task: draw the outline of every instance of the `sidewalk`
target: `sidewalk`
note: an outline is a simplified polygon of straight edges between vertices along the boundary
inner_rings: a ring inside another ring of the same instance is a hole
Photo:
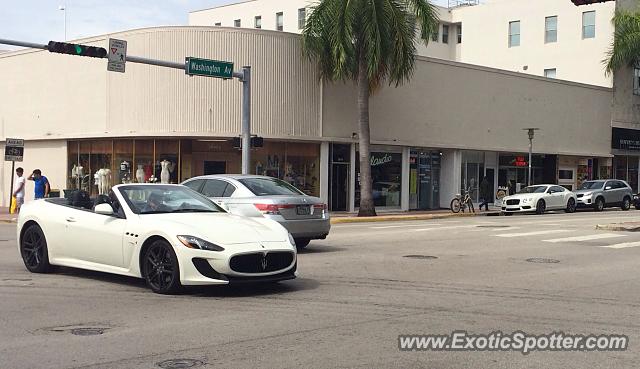
[[[17,214],[9,214],[9,208],[5,207],[0,207],[0,223],[16,223],[17,221]]]
[[[357,213],[337,212],[331,212],[331,224],[351,223],[372,222],[403,221],[422,220],[440,219],[456,217],[483,216],[496,215],[500,215],[500,211],[492,209],[488,211],[477,211],[474,213],[468,213],[470,212],[456,214],[447,209],[441,209],[443,210],[423,211],[411,211],[407,212],[393,211],[378,211],[376,217],[358,217]]]

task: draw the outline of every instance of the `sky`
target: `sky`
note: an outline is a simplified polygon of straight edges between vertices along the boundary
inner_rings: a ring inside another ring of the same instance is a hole
[[[67,17],[67,39],[70,40],[124,30],[154,26],[175,25],[188,25],[188,12],[234,2],[234,0],[18,0],[0,0],[0,38],[10,39],[44,44],[51,40],[64,41],[64,12]],[[13,47],[0,45],[0,49],[13,49]],[[446,0],[436,0],[435,3],[446,3]],[[59,6],[64,6],[66,11],[59,10]]]

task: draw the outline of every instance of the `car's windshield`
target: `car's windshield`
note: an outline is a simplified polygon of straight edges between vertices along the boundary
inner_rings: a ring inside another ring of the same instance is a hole
[[[546,191],[547,187],[548,186],[530,186],[526,187],[519,192],[518,191],[519,194],[536,193],[543,193]]]
[[[602,181],[586,181],[580,185],[579,190],[599,189],[602,189],[604,182]]]
[[[291,185],[281,180],[273,178],[244,178],[238,180],[241,183],[257,196],[289,195],[296,195],[294,196],[305,195],[303,193]]]
[[[133,212],[137,214],[180,213],[211,212],[223,212],[223,210],[207,198],[192,190],[186,187],[180,186],[153,185],[122,186],[118,188]]]

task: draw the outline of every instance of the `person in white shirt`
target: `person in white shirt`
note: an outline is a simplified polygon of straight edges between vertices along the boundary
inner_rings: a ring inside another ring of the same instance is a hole
[[[25,179],[23,175],[24,171],[23,168],[20,167],[16,169],[16,175],[17,177],[14,183],[13,195],[16,199],[16,213],[19,213],[21,207],[24,202],[25,190]]]

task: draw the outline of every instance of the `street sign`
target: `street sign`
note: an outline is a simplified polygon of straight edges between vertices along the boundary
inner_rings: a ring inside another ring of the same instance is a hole
[[[15,161],[22,162],[24,154],[24,139],[15,139],[7,138],[5,148],[5,161]]]
[[[125,71],[126,56],[127,50],[127,41],[123,40],[113,39],[109,39],[108,62],[108,71],[124,73]]]
[[[185,70],[186,74],[227,79],[233,78],[233,72],[234,64],[230,62],[187,57],[186,62],[187,66]]]

